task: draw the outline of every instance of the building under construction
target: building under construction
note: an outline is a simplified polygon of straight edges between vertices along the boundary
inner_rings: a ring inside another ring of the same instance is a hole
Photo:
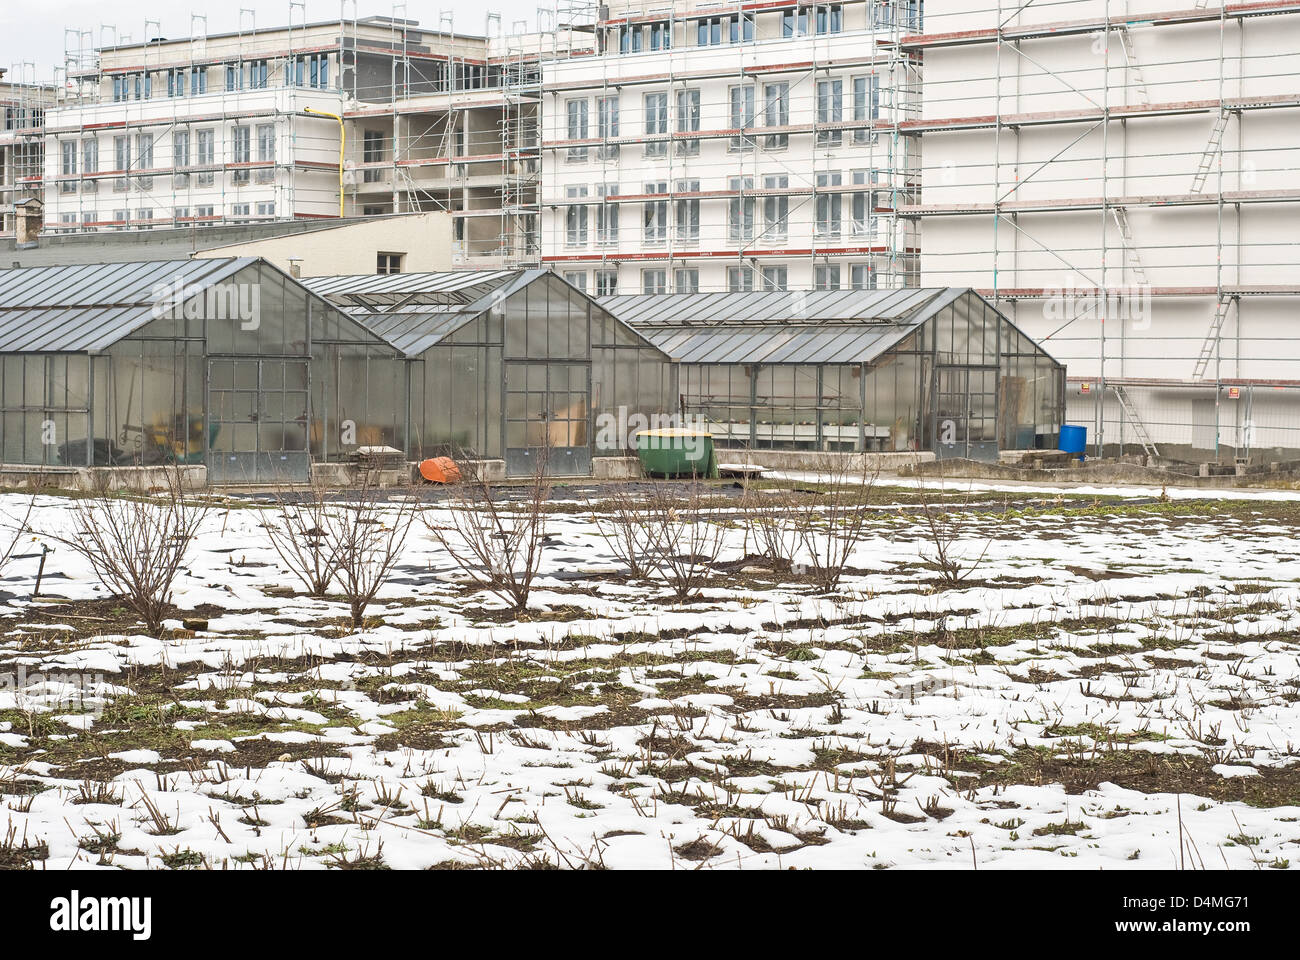
[[[1200,460],[1286,459],[1300,455],[1300,357],[1292,322],[1300,297],[1300,245],[1294,228],[1300,155],[1300,2],[1057,0],[1053,2],[929,0],[923,30],[902,38],[900,48],[922,58],[923,116],[904,126],[924,147],[923,200],[900,211],[922,229],[921,282],[976,286],[1021,327],[1070,367],[1068,419],[1088,426],[1095,449]]]
[[[918,284],[916,224],[895,217],[897,206],[914,204],[920,174],[914,139],[902,135],[901,124],[919,111],[919,81],[913,56],[899,48],[900,35],[921,28],[920,3],[872,0],[837,2],[654,3],[631,0],[599,7],[595,31],[599,55],[547,58],[543,68],[543,262],[595,295],[803,289],[875,289]]]
[[[15,237],[18,209],[24,203],[43,200],[45,113],[55,103],[56,91],[51,85],[37,83],[35,64],[29,62],[0,69],[0,107],[3,113],[3,123],[0,127],[0,237]]]
[[[305,23],[302,2],[292,2],[289,25],[260,29],[245,10],[239,31],[208,35],[203,17],[193,16],[190,35],[177,40],[161,37],[157,21],[149,23],[139,43],[71,32],[62,100],[47,116],[44,190],[47,231],[121,230],[442,210],[454,216],[455,262],[469,266],[513,265],[537,260],[538,58],[568,45],[571,31],[554,29],[543,36],[501,30],[499,17],[486,17],[492,36],[461,34],[448,13],[434,30],[400,16],[357,19],[354,3],[345,2],[338,21]]]

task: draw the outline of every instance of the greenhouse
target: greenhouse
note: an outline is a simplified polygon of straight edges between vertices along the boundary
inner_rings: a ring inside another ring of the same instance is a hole
[[[1063,413],[1065,369],[980,296],[966,288],[909,288],[873,291],[775,292],[603,297],[598,303],[680,362],[679,387],[684,414],[703,419],[719,444],[754,448],[824,451],[934,451],[937,456],[995,460],[999,449],[1056,448]]]
[[[406,377],[394,380],[384,359],[340,349],[338,391],[314,407],[328,426],[349,419],[375,432],[361,441],[396,446],[413,459],[444,455],[505,461],[508,476],[530,475],[541,458],[552,475],[589,476],[593,456],[623,456],[630,448],[630,431],[609,426],[648,423],[674,413],[677,405],[676,366],[665,353],[549,271],[502,271],[320,277],[303,281],[307,287],[397,349],[407,360]]]
[[[205,465],[210,483],[257,483],[308,480],[312,461],[340,451],[317,415],[321,398],[338,394],[345,371],[335,357],[366,357],[372,376],[387,368],[389,381],[400,380],[403,361],[392,347],[261,259],[235,258],[0,269],[0,462],[54,468],[172,464]]]

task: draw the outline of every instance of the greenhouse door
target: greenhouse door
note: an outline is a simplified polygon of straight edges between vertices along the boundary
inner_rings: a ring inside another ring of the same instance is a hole
[[[589,435],[590,393],[590,365],[586,363],[543,361],[512,361],[505,364],[505,454],[507,475],[513,477],[533,476],[539,461],[544,461],[547,474],[555,476],[590,476],[591,454]]]
[[[936,368],[934,435],[936,457],[941,458],[963,458],[995,462],[998,457],[997,430],[997,388],[999,372],[997,366],[979,367],[950,367],[940,366]]]
[[[236,359],[211,359],[208,364],[208,480],[214,484],[307,483],[310,479],[310,456],[307,445],[309,380],[308,360]]]

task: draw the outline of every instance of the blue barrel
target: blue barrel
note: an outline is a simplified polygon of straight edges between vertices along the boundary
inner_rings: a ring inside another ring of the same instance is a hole
[[[1082,462],[1085,458],[1087,431],[1086,426],[1066,425],[1061,425],[1058,448],[1062,451],[1072,454],[1078,454],[1078,459]]]

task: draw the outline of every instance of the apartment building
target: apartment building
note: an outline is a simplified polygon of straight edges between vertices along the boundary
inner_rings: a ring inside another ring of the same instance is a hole
[[[536,217],[538,56],[566,33],[556,30],[546,38],[465,36],[451,29],[427,30],[410,20],[380,17],[304,24],[174,40],[162,38],[101,48],[85,62],[69,61],[67,97],[47,115],[44,184],[46,230],[60,232],[198,227],[211,224],[443,211],[453,216],[455,262],[476,267],[537,259]]]
[[[1300,250],[1295,229],[1300,143],[1300,4],[1291,1],[1060,0],[1023,4],[977,0],[928,0],[923,30],[902,38],[901,49],[923,57],[923,116],[906,127],[923,145],[922,201],[900,211],[922,229],[921,283],[973,285],[1069,368],[1068,420],[1089,427],[1090,442],[1110,453],[1123,452],[1201,460],[1276,460],[1300,457],[1300,347],[1293,320],[1300,302]]]
[[[0,128],[0,238],[15,236],[17,205],[29,200],[43,200],[45,111],[55,102],[55,89],[47,84],[37,84],[33,78],[34,70],[30,64],[16,72],[0,68],[0,109],[4,118]]]
[[[600,6],[595,28],[597,55],[560,57],[542,63],[542,262],[594,296],[624,293],[877,288],[916,285],[916,225],[893,215],[898,205],[915,203],[920,160],[899,125],[919,110],[916,65],[896,44],[902,33],[920,30],[920,3],[859,0],[831,3],[764,2],[712,3],[695,0],[644,4],[633,1]]]

